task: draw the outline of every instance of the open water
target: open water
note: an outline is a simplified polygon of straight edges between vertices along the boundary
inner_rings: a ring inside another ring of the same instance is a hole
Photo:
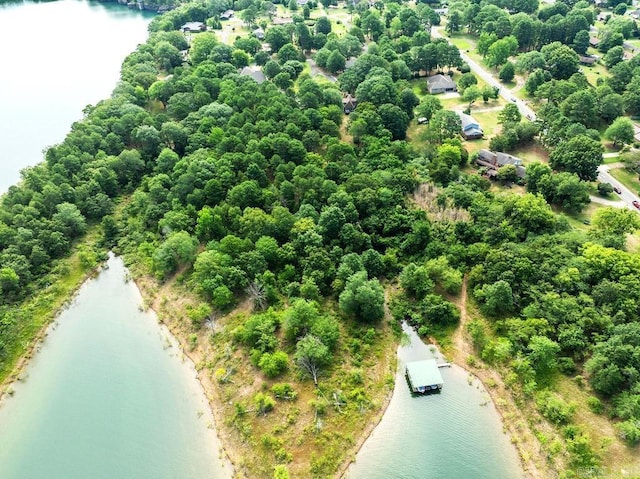
[[[220,457],[220,448],[210,410],[191,363],[183,358],[179,348],[165,329],[160,327],[154,315],[140,311],[141,297],[134,283],[125,281],[126,270],[120,258],[111,257],[100,275],[84,284],[72,305],[59,317],[42,346],[23,374],[24,380],[14,384],[15,393],[0,405],[0,479],[218,479],[230,477],[230,472]]]
[[[404,364],[409,361],[436,358],[440,364],[444,360],[435,348],[425,345],[411,328],[404,326],[409,342],[398,349],[399,368],[392,399],[386,412],[380,423],[365,443],[344,477],[350,479],[418,479],[432,477],[446,479],[521,479],[523,475],[515,449],[502,429],[502,421],[483,385],[458,366],[439,369],[445,382],[441,393],[421,396],[411,394],[404,373]]]
[[[83,117],[83,108],[110,96],[118,80],[123,58],[147,39],[147,26],[153,14],[137,11],[115,3],[102,3],[84,0],[60,0],[47,2],[13,1],[0,2],[0,195],[17,182],[21,168],[34,165],[43,160],[42,150],[62,141],[73,123]]]

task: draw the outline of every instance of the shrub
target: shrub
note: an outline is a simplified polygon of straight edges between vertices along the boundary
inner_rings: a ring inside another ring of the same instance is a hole
[[[291,385],[287,383],[279,383],[274,385],[271,389],[271,391],[274,395],[276,399],[294,401],[297,397],[297,392],[293,389]]]
[[[272,410],[275,406],[275,401],[270,395],[259,392],[254,397],[254,403],[256,407],[256,412],[259,416],[260,414],[265,415]]]
[[[636,420],[630,420],[617,424],[616,427],[619,437],[629,444],[629,445],[634,446],[640,442],[640,423]]]
[[[259,367],[267,377],[273,378],[278,376],[288,369],[289,359],[287,354],[282,351],[277,351],[273,353],[264,353],[260,358],[258,364]]]
[[[602,402],[598,398],[594,396],[589,396],[586,401],[588,406],[591,410],[593,412],[597,414],[601,414],[603,411],[603,406]]]
[[[543,416],[553,423],[559,425],[563,425],[570,422],[575,411],[576,406],[573,404],[569,404],[559,397],[546,392],[538,394],[537,403],[538,408]]]

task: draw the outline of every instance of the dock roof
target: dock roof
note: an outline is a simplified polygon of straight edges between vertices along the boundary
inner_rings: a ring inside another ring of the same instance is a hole
[[[409,362],[406,365],[406,370],[412,385],[416,388],[418,387],[431,386],[437,385],[442,386],[444,382],[435,359],[429,359],[425,360]]]

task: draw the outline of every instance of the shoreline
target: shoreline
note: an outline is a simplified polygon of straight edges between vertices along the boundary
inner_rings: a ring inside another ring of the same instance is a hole
[[[6,396],[11,397],[10,387],[17,381],[20,381],[21,375],[30,364],[32,358],[39,352],[39,348],[47,337],[50,329],[56,322],[60,316],[74,301],[82,287],[100,273],[107,260],[104,260],[99,263],[90,271],[83,275],[82,279],[69,293],[68,297],[62,301],[62,304],[50,312],[51,318],[47,319],[29,342],[28,346],[20,356],[7,376],[0,384],[0,408],[6,399]]]
[[[356,457],[366,442],[380,423],[388,408],[392,399],[395,388],[395,381],[397,378],[398,371],[397,362],[397,348],[395,353],[396,371],[396,376],[394,379],[394,386],[384,398],[384,402],[374,420],[370,422],[354,445],[355,450],[352,457],[344,461],[344,463],[339,466],[334,476],[337,479],[343,479],[351,465],[356,462]]]

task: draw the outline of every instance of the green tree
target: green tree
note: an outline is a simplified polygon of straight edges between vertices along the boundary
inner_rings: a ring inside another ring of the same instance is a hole
[[[336,73],[340,71],[344,70],[346,61],[345,57],[338,50],[334,50],[328,57],[326,63],[326,69],[332,73]]]
[[[190,264],[194,261],[197,249],[197,241],[186,232],[180,231],[169,235],[165,241],[157,248],[153,255],[153,261],[154,269],[161,277],[165,277],[170,274],[176,271],[178,267]]]
[[[339,304],[342,311],[347,314],[353,316],[360,321],[369,322],[374,322],[380,320],[384,315],[384,290],[377,279],[367,280],[367,276],[366,272],[359,272],[351,276],[347,282],[344,290],[339,297]]]
[[[327,346],[318,338],[312,335],[307,335],[299,340],[296,346],[296,351],[294,356],[294,360],[296,364],[302,371],[310,376],[313,380],[316,386],[318,383],[318,376],[323,368],[330,364],[331,360],[331,355]]]
[[[315,27],[316,33],[321,33],[327,35],[332,32],[332,28],[331,21],[325,16],[320,16],[316,21]]]
[[[448,110],[438,110],[433,116],[429,124],[431,131],[439,142],[442,142],[447,139],[458,137],[461,131],[461,121],[459,116],[455,112]]]
[[[513,312],[515,306],[514,303],[513,292],[508,282],[500,280],[492,284],[485,284],[481,289],[476,289],[475,294],[478,299],[482,302],[482,308],[485,313],[491,316],[497,316]]]
[[[507,61],[501,69],[499,73],[499,79],[503,82],[510,82],[514,79],[515,73],[515,68],[512,62]]]
[[[600,232],[617,236],[622,236],[633,233],[640,228],[640,218],[635,212],[625,208],[619,208],[608,207],[599,209],[593,214],[592,223],[594,229]]]
[[[605,130],[604,137],[607,139],[613,141],[614,146],[620,147],[626,144],[631,144],[634,140],[635,130],[632,121],[626,117],[619,117]]]
[[[506,126],[516,124],[521,121],[521,114],[517,106],[512,103],[507,103],[498,115],[498,122]]]
[[[579,135],[559,144],[552,152],[550,156],[550,164],[553,169],[563,169],[570,172],[576,173],[581,180],[586,181],[595,181],[597,178],[597,168],[602,162],[603,147],[600,142],[592,139],[585,135]]]
[[[420,104],[416,107],[416,116],[419,118],[424,118],[429,122],[433,116],[437,111],[442,110],[442,105],[439,99],[436,96],[428,95],[422,99]]]

